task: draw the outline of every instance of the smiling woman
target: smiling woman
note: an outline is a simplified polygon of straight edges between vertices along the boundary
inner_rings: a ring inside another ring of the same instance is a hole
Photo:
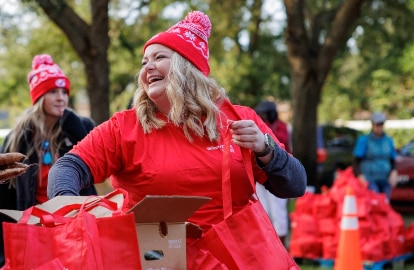
[[[4,171],[7,177],[14,173],[10,184],[0,185],[0,209],[24,210],[36,204],[42,203],[48,200],[47,195],[48,172],[57,159],[67,152],[93,128],[94,124],[90,119],[80,117],[67,107],[70,90],[70,80],[48,54],[35,55],[32,61],[32,68],[27,77],[32,106],[25,111],[16,124],[6,136],[1,151],[5,153],[18,153],[28,158],[10,166],[19,166],[19,172],[25,169],[24,174],[19,174],[15,171]],[[88,185],[82,191],[83,195],[97,194],[94,185]],[[3,252],[0,248],[0,266],[4,263]],[[0,237],[2,242],[2,232],[0,227]]]
[[[304,195],[306,185],[306,173],[300,162],[287,152],[271,130],[251,108],[232,104],[224,88],[219,85],[215,79],[209,77],[210,72],[208,40],[212,26],[209,17],[201,11],[192,11],[182,20],[165,31],[154,35],[144,46],[142,63],[132,108],[115,114],[92,131],[68,153],[54,164],[49,174],[48,195],[52,197],[63,195],[79,195],[79,189],[93,181],[99,183],[109,178],[114,188],[123,187],[130,196],[124,208],[128,209],[149,194],[167,196],[175,195],[208,197],[212,198],[187,220],[198,225],[204,230],[200,239],[187,238],[187,269],[299,269],[278,237],[261,203],[255,195],[255,182],[261,183],[275,195],[286,198]]]
[[[158,44],[153,45],[146,51],[142,61],[142,67],[139,77],[140,80],[143,84],[143,88],[145,92],[152,101],[157,104],[158,109],[162,112],[167,115],[170,110],[170,103],[165,91],[167,84],[166,78],[167,78],[171,63],[171,59],[174,54],[173,50]]]
[[[26,163],[39,165],[30,168],[27,174],[12,179],[13,184],[7,189],[1,191],[15,197],[15,201],[0,201],[0,208],[24,210],[29,207],[47,200],[46,192],[49,170],[55,161],[86,135],[89,130],[83,123],[84,119],[79,117],[72,111],[68,109],[68,100],[70,92],[70,80],[48,54],[41,54],[34,57],[32,61],[32,69],[27,76],[30,91],[29,92],[33,106],[27,109],[16,124],[7,135],[2,148],[2,152],[16,152],[24,154],[27,158]],[[96,194],[93,188],[87,194]]]

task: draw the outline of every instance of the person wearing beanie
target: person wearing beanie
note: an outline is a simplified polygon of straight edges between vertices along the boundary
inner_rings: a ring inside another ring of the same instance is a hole
[[[372,129],[370,133],[361,135],[357,140],[353,151],[354,157],[353,172],[370,190],[377,192],[384,193],[389,200],[391,196],[392,187],[396,185],[398,180],[398,174],[395,167],[396,166],[395,161],[397,154],[393,139],[384,132],[384,126],[386,119],[386,115],[382,112],[374,112],[371,116]]]
[[[109,120],[99,125],[71,150],[57,161],[49,171],[48,194],[49,198],[62,195],[79,195],[79,190],[93,181],[99,184],[109,177],[113,188],[121,188],[129,192],[124,206],[127,211],[147,195],[162,195],[201,196],[211,198],[187,220],[203,228],[203,235],[199,240],[187,238],[187,269],[299,269],[280,241],[266,213],[255,195],[255,181],[265,185],[271,192],[280,197],[297,197],[304,194],[306,186],[306,173],[301,163],[286,152],[271,130],[250,107],[231,104],[225,90],[210,76],[208,40],[212,27],[209,17],[201,11],[192,11],[183,19],[164,32],[158,33],[145,43],[137,81],[138,85],[131,108],[114,114]],[[227,252],[219,252],[217,235],[221,229],[226,232],[222,243]],[[229,246],[240,247],[235,250]]]
[[[47,53],[34,56],[32,63],[32,69],[27,75],[31,99],[33,106],[25,110],[21,117],[6,137],[2,146],[2,152],[20,152],[28,158],[23,163],[33,164],[27,172],[13,179],[9,183],[0,185],[0,209],[24,210],[32,206],[48,200],[47,193],[48,172],[57,159],[66,153],[92,129],[95,125],[92,119],[79,116],[72,110],[68,108],[68,100],[70,92],[70,82],[60,68]],[[97,193],[94,185],[90,184],[80,191],[82,195],[96,195]],[[4,265],[4,256],[3,245],[0,245],[0,265]],[[3,242],[2,228],[0,225],[0,241]],[[1,222],[5,216],[0,216]]]
[[[31,167],[27,173],[12,180],[6,191],[9,196],[15,197],[16,200],[0,201],[0,208],[24,210],[29,207],[47,201],[47,177],[49,169],[58,158],[68,151],[89,132],[91,128],[90,123],[94,124],[91,119],[79,116],[72,110],[68,108],[68,100],[70,92],[70,81],[48,53],[34,56],[32,63],[32,69],[27,75],[31,99],[33,106],[26,110],[6,137],[2,148],[2,152],[19,152],[27,156],[25,163],[38,165]],[[85,194],[96,194],[95,188],[91,186]],[[5,190],[5,185],[0,186]],[[83,121],[90,124],[85,125]]]
[[[58,65],[54,63],[52,58],[46,54],[41,55],[36,55],[32,62],[32,69],[29,73],[27,77],[30,89],[30,96],[33,104],[35,104],[39,99],[41,97],[48,92],[53,89],[61,89],[67,93],[68,97],[70,93],[70,82]]]

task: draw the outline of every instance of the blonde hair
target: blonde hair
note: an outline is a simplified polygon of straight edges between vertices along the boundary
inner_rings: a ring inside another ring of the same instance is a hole
[[[177,53],[173,53],[171,60],[171,64],[167,79],[168,83],[166,89],[166,93],[171,106],[168,116],[169,121],[178,126],[182,124],[185,136],[191,142],[193,141],[192,136],[204,137],[206,134],[210,141],[219,140],[219,133],[217,123],[217,116],[220,116],[220,104],[227,96],[224,88],[220,87],[215,80],[206,76],[187,60]],[[158,110],[155,104],[149,98],[144,89],[140,74],[142,70],[137,74],[138,80],[138,87],[135,93],[133,103],[139,120],[143,128],[145,133],[150,133],[153,128],[160,129],[167,123],[165,121],[156,117]]]
[[[27,144],[27,153],[22,153],[29,157],[33,154],[36,154],[40,163],[41,162],[42,148],[42,143],[46,138],[49,142],[49,149],[52,155],[54,163],[59,146],[58,143],[58,139],[61,129],[58,121],[49,129],[46,128],[46,116],[43,107],[43,103],[44,97],[42,96],[33,106],[29,108],[23,113],[15,127],[11,131],[5,146],[5,150],[9,152],[20,152],[22,148],[22,144]],[[32,136],[29,141],[26,137],[29,132]]]

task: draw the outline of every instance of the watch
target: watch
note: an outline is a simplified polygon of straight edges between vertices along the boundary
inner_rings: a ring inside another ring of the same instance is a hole
[[[272,151],[275,149],[276,144],[272,137],[267,133],[265,135],[264,133],[265,139],[265,146],[266,146],[265,150],[264,150],[260,152],[255,152],[256,157],[263,157],[267,155]]]

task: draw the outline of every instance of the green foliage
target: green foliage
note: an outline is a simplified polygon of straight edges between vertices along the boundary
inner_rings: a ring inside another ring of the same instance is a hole
[[[6,127],[10,127],[14,125],[14,119],[20,115],[23,110],[31,106],[27,76],[31,69],[33,55],[46,53],[51,55],[53,59],[61,68],[71,82],[71,97],[72,101],[78,90],[85,87],[85,77],[83,71],[83,64],[76,56],[69,43],[64,37],[61,32],[51,21],[44,17],[36,15],[37,10],[30,5],[26,7],[21,6],[23,14],[16,14],[24,19],[20,20],[9,20],[8,23],[10,24],[8,28],[1,28],[0,44],[7,49],[0,51],[0,65],[2,68],[0,74],[0,109],[9,112],[10,116],[10,121]],[[25,27],[21,27],[20,22],[26,22]]]
[[[387,128],[386,133],[393,138],[395,145],[396,148],[399,149],[404,145],[408,143],[413,140],[414,140],[414,130],[412,129],[388,129]]]
[[[332,121],[337,118],[348,119],[365,119],[370,116],[365,111],[383,110],[395,118],[406,119],[414,117],[414,106],[412,90],[414,86],[412,77],[414,68],[412,61],[414,53],[413,43],[414,37],[408,29],[414,28],[413,9],[409,7],[409,1],[372,1],[372,3],[368,2],[359,21],[355,31],[348,43],[349,51],[347,47],[336,59],[325,87],[321,105],[319,109],[319,119],[323,121]]]
[[[414,44],[410,44],[412,45],[407,46],[403,52],[401,57],[399,61],[400,67],[402,71],[411,75],[414,75]]]
[[[111,46],[108,53],[110,65],[110,88],[111,112],[124,109],[135,91],[135,75],[140,68],[143,45],[151,36],[166,29],[179,20],[190,10],[202,10],[210,16],[213,26],[209,41],[211,73],[225,88],[235,102],[253,106],[262,98],[270,96],[280,100],[290,100],[290,69],[286,55],[283,28],[285,22],[273,17],[258,5],[259,1],[223,1],[219,0],[199,1],[194,0],[180,1],[165,0],[159,1],[147,1],[115,0],[110,2],[110,28]],[[367,1],[357,27],[348,42],[341,50],[333,65],[323,91],[318,112],[319,122],[331,122],[337,119],[363,119],[370,110],[384,110],[395,118],[409,118],[414,116],[413,88],[414,56],[413,36],[410,31],[413,27],[413,1]],[[13,118],[30,105],[26,76],[30,69],[32,56],[39,53],[50,53],[71,80],[73,97],[85,89],[86,81],[82,62],[75,53],[59,28],[46,18],[35,2],[22,0],[25,4],[19,7],[19,20],[1,10],[0,43],[0,110],[7,110]],[[342,0],[307,1],[307,12],[315,14],[335,8]],[[84,0],[68,2],[85,21],[90,21],[90,1]]]
[[[133,93],[135,86],[135,75],[140,68],[140,60],[144,43],[153,35],[168,28],[182,18],[190,10],[202,10],[210,16],[213,26],[209,44],[210,50],[211,76],[215,77],[226,89],[235,102],[254,106],[263,96],[272,96],[289,100],[289,68],[285,54],[278,49],[284,43],[282,35],[274,36],[269,17],[261,16],[260,5],[248,5],[243,1],[156,1],[141,1],[117,0],[110,3],[110,28],[111,46],[107,56],[111,66],[110,79],[110,88],[111,112],[124,109]],[[52,23],[32,1],[24,1],[24,13],[32,16],[33,23],[23,32],[17,22],[9,32],[11,36],[4,37],[0,42],[7,47],[6,53],[0,55],[0,63],[13,62],[15,69],[9,69],[0,74],[1,84],[0,94],[2,98],[0,106],[9,107],[18,107],[20,111],[24,108],[30,106],[26,76],[30,70],[31,60],[34,55],[40,53],[49,53],[71,80],[73,97],[86,88],[86,81],[82,62],[74,52],[69,42],[58,27]],[[88,17],[90,12],[89,1],[67,1],[86,22],[91,21]],[[24,39],[27,43],[18,47],[12,42],[17,39]]]

